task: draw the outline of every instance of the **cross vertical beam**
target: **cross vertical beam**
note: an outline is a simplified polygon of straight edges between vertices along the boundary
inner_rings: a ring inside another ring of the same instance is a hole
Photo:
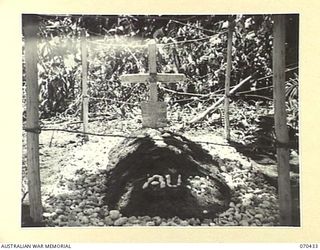
[[[24,32],[25,42],[25,60],[26,74],[27,96],[27,116],[26,127],[33,131],[27,131],[27,158],[28,180],[28,187],[30,207],[30,216],[35,224],[42,222],[42,213],[43,211],[41,199],[41,188],[39,164],[39,134],[34,131],[40,126],[39,125],[39,103],[38,72],[37,65],[38,61],[37,44],[38,20],[36,15],[23,15]]]
[[[156,44],[154,40],[151,40],[148,46],[148,57],[149,75],[150,75],[149,82],[149,101],[152,102],[157,102],[158,100],[157,81],[157,74],[156,55],[157,55]]]
[[[278,184],[280,215],[280,225],[285,226],[292,225],[292,205],[290,179],[289,150],[287,146],[289,141],[286,118],[285,89],[285,15],[273,15],[274,23],[273,33],[274,35],[273,46],[273,82],[274,110],[276,139],[278,143],[277,148],[278,179]]]

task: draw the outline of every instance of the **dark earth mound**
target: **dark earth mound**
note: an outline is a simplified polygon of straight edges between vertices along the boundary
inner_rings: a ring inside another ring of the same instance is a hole
[[[124,216],[143,215],[167,217],[179,216],[181,218],[187,218],[194,217],[199,218],[212,217],[217,213],[226,210],[230,201],[230,190],[220,173],[220,169],[218,163],[214,161],[211,155],[199,145],[178,134],[169,131],[150,129],[145,129],[137,134],[133,135],[132,138],[126,139],[111,149],[109,156],[108,173],[106,184],[106,190],[105,203],[112,209],[119,209]]]

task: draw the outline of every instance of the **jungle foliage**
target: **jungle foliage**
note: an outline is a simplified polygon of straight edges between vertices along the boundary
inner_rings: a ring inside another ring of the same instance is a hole
[[[233,36],[231,87],[247,77],[252,76],[251,82],[238,91],[232,98],[235,107],[231,111],[231,125],[240,129],[250,136],[250,129],[255,130],[260,116],[272,114],[272,15],[240,15],[236,16],[212,15],[194,16],[190,15],[138,16],[108,16],[82,15],[52,16],[40,15],[39,20],[39,42],[38,46],[39,62],[39,92],[41,117],[46,118],[58,115],[77,115],[81,108],[81,31],[85,30],[87,42],[88,59],[89,103],[90,113],[115,114],[125,117],[130,117],[137,111],[139,103],[147,98],[147,86],[143,84],[125,84],[120,82],[119,76],[126,73],[148,72],[146,47],[142,47],[151,39],[156,39],[158,46],[158,72],[177,72],[187,75],[187,82],[161,85],[160,99],[169,102],[169,109],[190,116],[194,115],[216,101],[223,92],[225,83],[227,36],[229,22],[232,18],[235,25]],[[288,125],[298,134],[298,37],[299,15],[287,15],[286,62],[288,71],[286,75],[286,92],[288,116]],[[206,120],[206,126],[215,120],[214,114]],[[25,89],[25,80],[22,85]]]

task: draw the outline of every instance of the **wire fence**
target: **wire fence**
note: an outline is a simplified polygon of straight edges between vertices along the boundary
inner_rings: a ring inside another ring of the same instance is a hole
[[[146,135],[142,134],[141,135],[119,134],[86,132],[80,130],[76,130],[59,128],[40,127],[34,128],[28,128],[24,127],[23,130],[27,132],[35,133],[40,134],[42,130],[43,131],[56,131],[70,133],[90,136],[107,137],[112,137],[128,139],[139,139],[146,138]],[[298,141],[293,140],[286,143],[279,142],[274,139],[271,144],[274,144],[270,146],[268,146],[258,145],[257,143],[253,145],[245,145],[238,143],[235,144],[234,142],[226,143],[221,143],[209,141],[197,140],[193,140],[194,143],[213,145],[227,147],[232,147],[250,149],[275,149],[276,147],[280,147],[291,148],[296,145],[297,145]],[[157,141],[161,141],[164,139],[160,138],[152,138],[152,140]]]

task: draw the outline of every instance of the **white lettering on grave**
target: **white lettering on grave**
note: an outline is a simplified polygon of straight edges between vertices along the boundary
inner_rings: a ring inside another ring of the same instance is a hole
[[[176,184],[172,184],[172,180],[171,175],[168,174],[164,177],[161,175],[156,174],[148,178],[146,182],[143,184],[142,189],[145,189],[149,187],[149,185],[155,186],[159,186],[160,188],[161,189],[167,187],[171,188],[175,188],[180,186],[182,181],[181,174],[178,175],[177,179]]]

